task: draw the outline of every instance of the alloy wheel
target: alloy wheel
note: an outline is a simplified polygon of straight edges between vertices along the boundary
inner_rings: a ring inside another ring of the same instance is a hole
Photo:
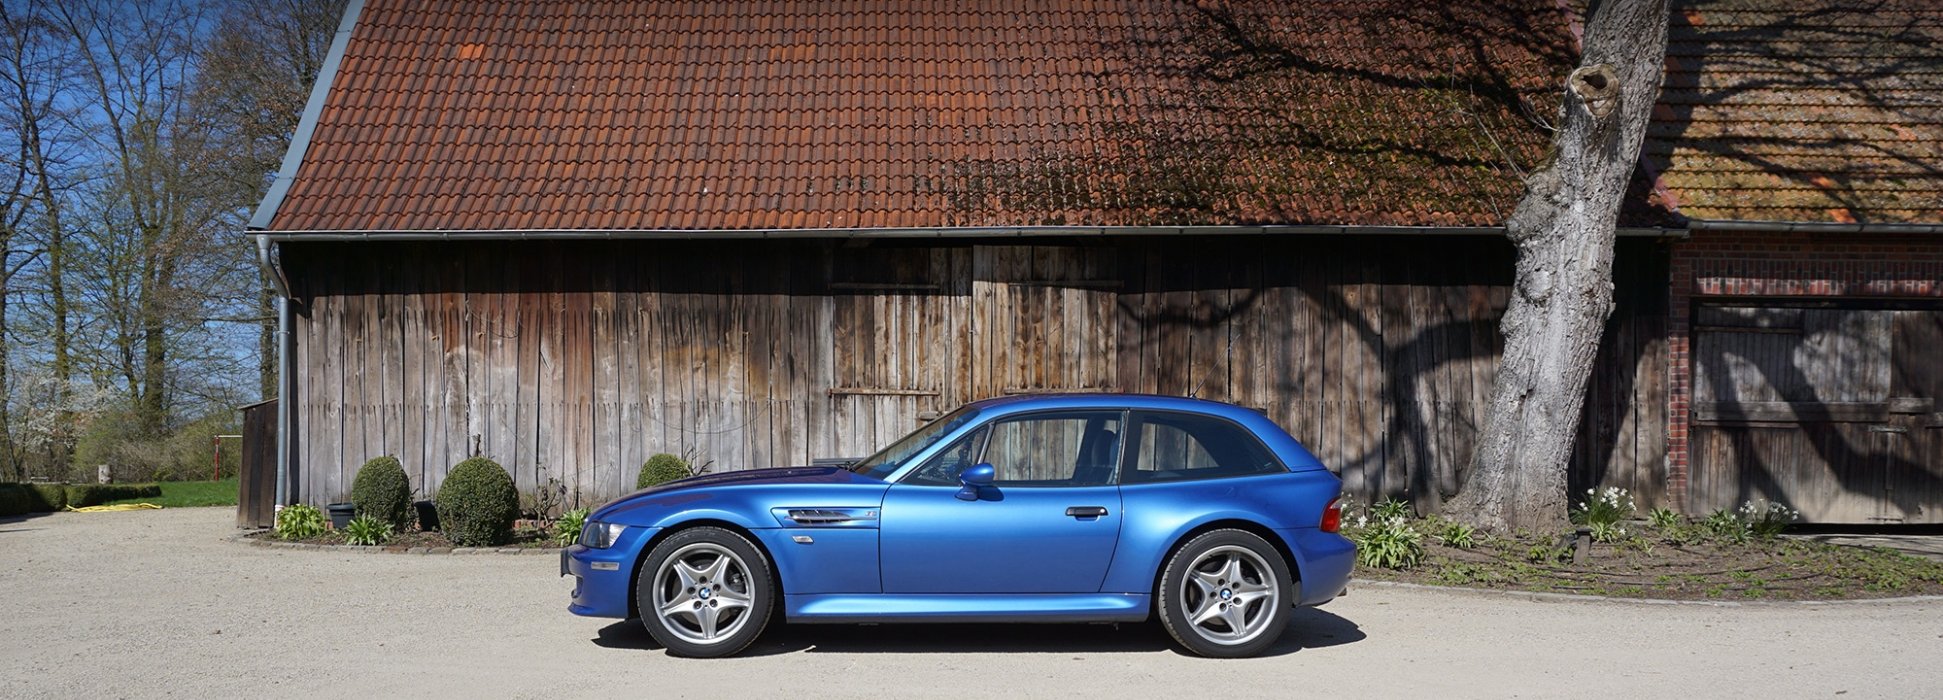
[[[1214,548],[1198,556],[1187,570],[1184,583],[1179,590],[1181,609],[1197,635],[1212,643],[1224,645],[1244,644],[1260,636],[1274,618],[1281,601],[1281,589],[1273,569],[1254,552],[1242,547],[1229,545]]]
[[[665,559],[656,574],[653,601],[654,613],[667,631],[686,641],[704,645],[717,643],[737,633],[750,620],[753,595],[748,567],[738,555],[721,545],[710,542],[699,542],[684,547]]]

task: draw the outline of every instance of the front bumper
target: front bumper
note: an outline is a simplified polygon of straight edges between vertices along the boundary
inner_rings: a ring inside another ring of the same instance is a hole
[[[575,585],[568,611],[580,616],[624,619],[629,617],[629,605],[632,595],[631,579],[644,543],[653,537],[658,528],[628,527],[610,547],[596,550],[576,543],[561,551],[560,576],[574,576]]]

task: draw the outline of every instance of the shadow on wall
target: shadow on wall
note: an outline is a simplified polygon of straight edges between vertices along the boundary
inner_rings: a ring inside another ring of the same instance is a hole
[[[1715,307],[1702,309],[1693,351],[1696,379],[1692,503],[1697,510],[1731,509],[1753,498],[1789,503],[1810,519],[1838,522],[1935,521],[1943,502],[1943,483],[1936,460],[1943,457],[1943,431],[1926,426],[1943,391],[1943,370],[1936,366],[1932,350],[1943,341],[1943,310],[1905,309]],[[1892,408],[1899,402],[1923,403],[1927,406],[1905,412]],[[1865,414],[1873,407],[1883,408],[1880,415]]]

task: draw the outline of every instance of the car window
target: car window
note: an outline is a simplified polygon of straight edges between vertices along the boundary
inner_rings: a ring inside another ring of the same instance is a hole
[[[1132,453],[1128,467],[1121,478],[1125,484],[1176,480],[1217,478],[1287,471],[1286,467],[1248,430],[1230,421],[1215,417],[1181,413],[1141,412],[1135,414],[1136,442],[1129,445]]]
[[[936,454],[905,477],[903,483],[934,486],[959,486],[958,476],[964,469],[977,463],[987,430],[981,428],[968,434]]]
[[[853,472],[882,480],[901,467],[903,463],[952,431],[968,423],[977,416],[978,410],[967,405],[920,428],[875,454],[847,467]]]
[[[1118,459],[1122,414],[1116,411],[1090,411],[1034,414],[1002,421],[990,426],[982,461],[992,464],[995,470],[995,485],[1001,487],[1067,487],[1111,484]]]

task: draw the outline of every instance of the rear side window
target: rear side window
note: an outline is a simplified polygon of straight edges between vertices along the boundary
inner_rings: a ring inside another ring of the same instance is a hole
[[[1284,472],[1288,469],[1248,430],[1228,420],[1204,415],[1161,412],[1135,412],[1132,424],[1134,442],[1129,444],[1130,458],[1121,482],[1131,484],[1183,480],[1219,478]]]

